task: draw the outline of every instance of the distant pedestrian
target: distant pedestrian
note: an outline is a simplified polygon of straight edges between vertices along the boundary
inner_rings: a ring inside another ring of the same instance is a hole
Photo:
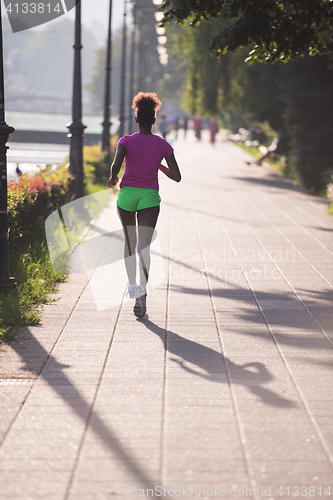
[[[134,307],[134,314],[140,318],[146,314],[146,288],[148,281],[150,262],[150,246],[160,210],[160,201],[158,179],[158,171],[160,170],[168,177],[178,183],[181,179],[181,174],[171,146],[166,140],[152,133],[152,127],[156,120],[155,114],[162,104],[155,93],[145,93],[141,92],[134,97],[132,106],[136,110],[135,120],[138,125],[138,132],[130,136],[126,135],[119,139],[115,158],[111,167],[111,176],[108,182],[110,187],[115,185],[118,181],[118,174],[125,158],[125,171],[120,184],[120,189],[117,202],[118,212],[123,228],[125,239],[125,265],[129,283],[127,293],[130,298],[136,299]],[[136,246],[139,260],[140,285],[136,285]],[[161,161],[165,158],[168,166],[162,166]],[[138,238],[136,231],[138,224]]]
[[[210,136],[210,143],[215,147],[216,135],[218,133],[219,127],[218,129],[218,124],[215,117],[212,117],[210,120],[209,124]]]
[[[196,139],[199,141],[201,140],[202,121],[202,120],[200,117],[196,116],[193,119],[193,127],[195,134]]]
[[[160,132],[163,138],[165,139],[167,135],[168,131],[168,124],[166,119],[166,115],[165,114],[161,114],[160,116],[159,127]]]
[[[184,134],[183,136],[185,140],[187,132],[188,126],[188,117],[186,116],[184,117],[179,119],[179,127],[183,129],[184,130]]]
[[[183,124],[184,134],[184,138],[186,138],[188,126],[188,116],[185,116],[183,119]]]
[[[179,127],[179,117],[175,117],[174,121],[173,122],[173,129],[175,133],[174,136],[175,140],[177,140]]]

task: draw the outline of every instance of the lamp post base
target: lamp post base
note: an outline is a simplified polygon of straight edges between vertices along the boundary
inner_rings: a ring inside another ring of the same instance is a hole
[[[5,278],[1,280],[0,281],[0,291],[4,290],[8,290],[12,289],[12,290],[17,288],[17,284],[15,280],[15,278],[11,277],[7,278]]]

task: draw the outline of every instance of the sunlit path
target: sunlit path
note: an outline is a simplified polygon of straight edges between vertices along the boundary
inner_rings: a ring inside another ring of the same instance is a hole
[[[180,185],[160,178],[161,213],[157,228],[165,260],[165,281],[148,295],[148,317],[138,321],[133,314],[130,300],[110,310],[97,311],[87,275],[74,273],[60,288],[60,301],[46,306],[41,326],[25,328],[20,336],[0,349],[0,387],[1,407],[0,430],[0,500],[101,500],[140,496],[168,498],[189,495],[193,498],[227,496],[280,499],[302,491],[302,498],[328,498],[332,494],[333,442],[332,438],[333,394],[332,364],[333,360],[333,222],[322,199],[307,194],[269,167],[247,166],[247,154],[232,144],[221,140],[212,148],[205,133],[198,144],[190,133],[184,141],[181,134],[172,143],[183,175]],[[104,210],[94,224],[97,235],[117,223],[114,205]]]

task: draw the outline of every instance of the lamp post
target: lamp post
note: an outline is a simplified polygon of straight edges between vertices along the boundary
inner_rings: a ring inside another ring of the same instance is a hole
[[[102,139],[102,151],[107,152],[106,161],[109,171],[110,163],[110,128],[112,124],[110,121],[111,103],[111,75],[112,67],[111,69],[112,57],[112,0],[110,0],[109,13],[109,21],[108,34],[107,49],[106,70],[105,89],[104,112],[103,130]]]
[[[129,99],[129,122],[128,131],[129,135],[132,134],[133,129],[133,125],[132,104],[134,91],[135,65],[135,60],[136,38],[136,5],[133,1],[133,27],[131,45],[130,71]]]
[[[138,87],[139,91],[144,91],[144,67],[143,69],[144,63],[144,52],[143,31],[143,18],[141,13],[139,20],[140,26],[140,32],[139,53],[139,70]]]
[[[85,126],[82,123],[82,94],[81,71],[81,51],[82,47],[81,42],[81,0],[78,0],[76,4],[75,23],[75,42],[73,46],[74,50],[74,68],[73,89],[72,112],[72,122],[67,125],[70,132],[67,137],[70,137],[70,158],[69,171],[74,177],[69,196],[70,201],[79,198],[83,196],[83,138]]]
[[[5,120],[4,101],[4,76],[3,53],[2,23],[1,8],[1,1],[0,3],[0,287],[4,289],[12,289],[16,288],[15,278],[10,277],[9,270],[8,234],[9,236],[8,225],[7,202],[7,159],[6,155],[8,147],[6,144],[8,140],[9,135],[14,132],[14,128],[6,124]]]
[[[124,0],[124,17],[123,26],[122,49],[122,54],[121,77],[121,87],[120,110],[120,120],[119,133],[119,137],[123,137],[125,128],[124,126],[125,124],[125,96],[126,74],[126,17],[126,0]]]

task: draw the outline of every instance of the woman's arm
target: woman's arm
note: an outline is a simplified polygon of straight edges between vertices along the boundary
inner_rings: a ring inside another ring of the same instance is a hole
[[[119,172],[125,156],[126,154],[126,149],[123,145],[119,144],[118,143],[116,154],[113,162],[111,166],[111,177],[109,178],[108,185],[109,187],[113,186],[118,182],[118,178],[117,176]]]
[[[166,158],[166,161],[168,165],[168,167],[164,166],[165,165],[160,165],[159,169],[168,177],[173,180],[177,182],[180,182],[181,178],[181,174],[176,160],[173,153],[172,154],[172,155]]]

